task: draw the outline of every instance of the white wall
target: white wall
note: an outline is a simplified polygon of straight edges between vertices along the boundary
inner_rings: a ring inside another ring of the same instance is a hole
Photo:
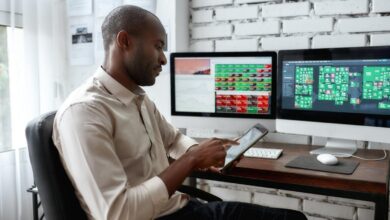
[[[191,20],[189,25],[190,31],[190,51],[251,51],[322,48],[353,47],[390,45],[390,0],[303,0],[299,1],[285,0],[192,0],[190,7]],[[266,206],[288,208],[303,211],[310,220],[340,219],[367,220],[373,219],[374,213],[374,203],[305,193],[300,193],[275,189],[228,184],[222,182],[206,181],[200,181],[199,185],[226,200],[237,200],[261,204]],[[323,140],[315,137],[312,143],[323,144]],[[288,136],[289,141],[298,141],[296,137]],[[389,149],[388,145],[377,145]]]
[[[215,1],[193,0],[191,6],[191,13],[192,19],[190,24],[191,32],[191,51],[252,51],[294,49],[323,48],[350,47],[371,46],[390,45],[390,2],[386,0],[312,0],[294,1],[286,0],[282,1],[276,0],[223,0]]]

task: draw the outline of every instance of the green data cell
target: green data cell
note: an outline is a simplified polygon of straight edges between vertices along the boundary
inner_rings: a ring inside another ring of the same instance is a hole
[[[319,75],[318,98],[319,100],[334,101],[336,105],[342,105],[348,101],[348,92],[350,80],[349,79],[350,76],[354,76],[354,73],[350,72],[348,67],[321,66],[319,68]]]
[[[379,109],[390,110],[390,101],[389,103],[385,103],[382,102],[378,103],[378,107]]]
[[[310,109],[312,108],[313,101],[311,96],[301,96],[297,95],[299,96],[295,96],[295,108]]]
[[[363,99],[372,100],[377,100],[388,99],[390,96],[390,67],[372,66],[365,66],[363,69]]]
[[[244,91],[271,91],[270,85],[272,84],[271,69],[272,65],[256,64],[215,64],[215,84],[216,90]],[[266,85],[261,84],[266,82]]]
[[[296,66],[295,87],[295,107],[298,108],[307,109],[311,109],[313,103],[312,99],[313,91],[313,78],[314,68],[312,67],[302,67],[298,66],[297,68]]]

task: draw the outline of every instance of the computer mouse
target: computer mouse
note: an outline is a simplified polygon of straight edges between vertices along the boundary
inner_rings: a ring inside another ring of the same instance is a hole
[[[331,154],[320,154],[317,156],[317,160],[323,164],[328,165],[336,165],[338,162],[338,158]]]

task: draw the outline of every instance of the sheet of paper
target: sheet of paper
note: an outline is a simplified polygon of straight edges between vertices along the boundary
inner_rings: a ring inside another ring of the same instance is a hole
[[[126,4],[133,5],[140,7],[151,12],[155,14],[156,12],[156,0],[123,0],[123,4],[126,5]]]
[[[89,65],[94,63],[94,52],[93,23],[93,19],[92,15],[87,17],[83,17],[73,18],[69,19],[69,31],[70,35],[68,39],[70,43],[67,45],[70,45],[68,49],[70,61],[70,65]]]
[[[95,0],[94,9],[95,7],[95,17],[104,17],[113,9],[122,4],[122,0]]]
[[[92,13],[92,0],[67,0],[67,12],[68,16],[76,16],[91,15]]]

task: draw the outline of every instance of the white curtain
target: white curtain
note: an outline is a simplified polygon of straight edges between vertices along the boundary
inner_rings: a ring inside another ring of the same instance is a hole
[[[11,145],[6,152],[0,152],[0,220],[21,220],[32,219],[32,203],[31,195],[25,190],[33,184],[33,179],[28,157],[27,145],[25,137],[25,128],[29,120],[43,113],[57,109],[64,98],[64,85],[67,69],[65,33],[66,28],[65,13],[66,0],[0,0],[0,25],[8,26],[7,34],[9,74],[9,86],[11,114],[11,128],[12,132]],[[15,53],[21,49],[22,53]]]

